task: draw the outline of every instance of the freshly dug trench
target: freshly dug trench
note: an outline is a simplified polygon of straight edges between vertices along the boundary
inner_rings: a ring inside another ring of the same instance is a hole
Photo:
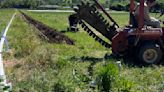
[[[45,39],[49,41],[47,42],[54,43],[65,43],[70,45],[74,45],[74,40],[71,39],[66,36],[62,33],[58,32],[57,30],[50,27],[41,22],[39,22],[39,21],[34,19],[26,14],[20,11],[20,12],[23,16],[27,22],[33,25],[39,30],[40,30],[41,33],[47,38],[49,39]]]

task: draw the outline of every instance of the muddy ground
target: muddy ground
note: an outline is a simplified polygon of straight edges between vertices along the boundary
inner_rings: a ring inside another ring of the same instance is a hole
[[[70,45],[74,45],[74,40],[71,39],[62,33],[58,31],[57,30],[50,27],[43,23],[39,21],[34,19],[26,14],[20,11],[20,12],[24,18],[26,22],[30,23],[31,24],[39,30],[45,37],[44,36],[45,40],[46,40],[51,43],[65,43]]]

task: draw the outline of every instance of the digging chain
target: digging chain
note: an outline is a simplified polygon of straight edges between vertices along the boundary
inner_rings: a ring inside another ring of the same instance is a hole
[[[110,48],[112,46],[110,44],[106,42],[95,34],[85,23],[85,21],[84,23],[81,19],[79,23],[84,30],[85,31],[92,37],[102,45],[106,47],[106,48]]]
[[[86,4],[82,2],[82,5],[78,5],[78,9],[75,9],[75,13],[76,12],[79,19],[82,20],[83,20],[98,31],[100,33],[111,41],[112,41],[112,39],[118,32],[116,30],[116,24],[114,23],[109,19],[109,21],[112,23],[108,23],[108,19],[107,21],[98,10],[96,5],[87,3]]]
[[[110,44],[106,42],[94,33],[89,27],[90,26],[94,28],[95,29],[105,37],[111,41],[112,41],[112,39],[118,32],[116,30],[118,26],[113,22],[114,21],[109,18],[109,20],[105,19],[102,15],[98,10],[98,6],[95,4],[86,3],[82,2],[81,5],[77,5],[78,7],[79,8],[75,9],[76,15],[79,21],[79,23],[86,32],[97,41],[102,45],[106,47],[106,48],[110,48],[111,46]],[[89,26],[86,25],[89,24]],[[111,23],[108,22],[110,21]]]

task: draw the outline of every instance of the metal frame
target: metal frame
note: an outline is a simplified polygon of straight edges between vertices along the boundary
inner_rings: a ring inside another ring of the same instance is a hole
[[[139,20],[139,24],[138,28],[139,32],[143,32],[142,29],[144,25],[144,0],[140,0],[139,14],[138,18]]]
[[[127,36],[128,37],[130,36],[135,37],[134,40],[133,46],[132,44],[131,47],[133,47],[137,46],[140,41],[148,40],[152,41],[150,40],[155,40],[157,41],[161,39],[161,36],[163,40],[164,38],[163,36],[164,32],[164,28],[143,28],[144,26],[144,0],[140,0],[139,13],[139,15],[137,19],[138,21],[138,27],[136,29],[130,28],[126,28],[113,37],[112,42],[112,52],[117,55],[122,55],[122,52],[127,50],[129,49],[128,46],[130,46],[128,42]],[[133,13],[134,14],[135,3],[133,2],[136,0],[130,0],[130,17],[131,17]],[[131,26],[131,23],[132,19],[130,18],[129,18],[130,20],[129,22]],[[132,31],[126,31],[128,30],[134,30]]]
[[[139,15],[137,19],[139,20],[138,23],[138,30],[139,32],[143,32],[142,29],[144,25],[144,0],[140,0],[139,14]],[[135,10],[134,11],[135,5],[134,1],[136,0],[130,0],[130,14],[134,14],[133,13]],[[131,17],[130,20],[131,22]]]

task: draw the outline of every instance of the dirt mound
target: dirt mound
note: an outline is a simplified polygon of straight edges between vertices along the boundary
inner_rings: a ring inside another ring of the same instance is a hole
[[[34,19],[26,14],[22,12],[20,12],[23,16],[27,22],[33,25],[39,30],[40,30],[40,32],[48,39],[45,39],[49,41],[47,42],[58,43],[66,43],[70,45],[74,45],[74,40],[71,39],[66,36],[62,33],[58,32],[57,30],[50,27],[39,21]]]

